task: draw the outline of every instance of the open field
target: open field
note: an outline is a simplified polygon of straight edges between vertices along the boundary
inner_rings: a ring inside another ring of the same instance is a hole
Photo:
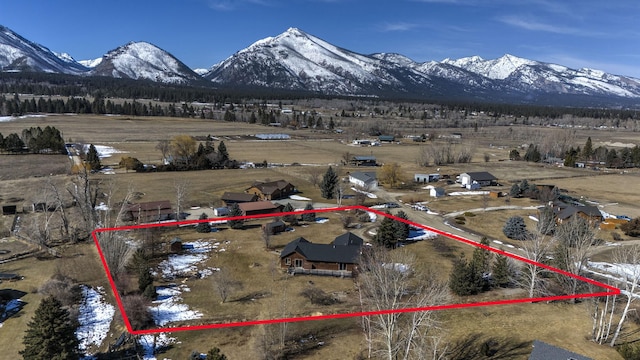
[[[160,163],[160,152],[154,148],[159,140],[167,140],[178,134],[201,136],[211,135],[225,142],[231,158],[244,161],[302,165],[236,170],[146,173],[132,173],[116,167],[113,175],[93,174],[105,190],[111,181],[116,183],[115,202],[119,202],[130,187],[139,194],[137,201],[169,200],[175,204],[175,183],[188,183],[187,206],[215,207],[221,205],[220,197],[225,191],[242,192],[255,181],[284,179],[294,184],[304,197],[312,198],[314,204],[335,204],[335,200],[321,199],[320,190],[309,182],[309,175],[315,169],[325,170],[329,164],[339,165],[344,153],[375,156],[380,163],[399,162],[407,185],[416,173],[439,173],[453,176],[468,171],[489,171],[499,179],[500,185],[492,190],[508,192],[512,184],[524,179],[537,184],[554,184],[576,198],[597,202],[603,211],[634,217],[640,216],[640,173],[636,169],[609,172],[567,168],[508,160],[510,149],[563,132],[571,132],[577,146],[582,146],[587,136],[591,136],[595,146],[602,144],[640,144],[640,134],[634,132],[513,126],[473,129],[413,129],[409,123],[398,129],[408,134],[414,132],[462,132],[463,140],[453,146],[468,146],[473,149],[472,163],[422,167],[417,162],[422,148],[442,141],[416,143],[403,138],[400,144],[385,144],[375,147],[357,147],[349,144],[353,138],[371,138],[367,134],[318,132],[307,129],[295,130],[200,119],[59,115],[0,123],[0,132],[4,135],[30,127],[51,125],[63,131],[65,140],[107,145],[121,151],[102,161],[106,165],[116,165],[122,156],[133,156],[146,163]],[[183,295],[185,301],[204,313],[201,323],[238,319],[239,314],[248,318],[269,318],[280,309],[283,294],[287,294],[292,316],[331,312],[352,303],[355,294],[352,280],[302,276],[285,279],[274,275],[270,269],[277,252],[265,251],[258,230],[226,230],[204,235],[183,229],[165,234],[165,240],[178,234],[185,241],[204,239],[220,242],[231,241],[225,251],[212,256],[205,265],[209,267],[230,267],[246,285],[224,304],[217,299],[207,278],[187,281],[192,291]],[[527,304],[449,311],[442,314],[448,338],[454,349],[478,349],[490,337],[504,345],[502,358],[527,359],[532,340],[539,339],[599,359],[619,359],[614,350],[590,342],[591,318],[584,304]],[[53,260],[27,259],[0,265],[0,272],[19,272],[26,280],[0,284],[0,289],[10,288],[25,292],[23,299],[28,303],[18,316],[6,321],[0,331],[0,347],[8,354],[16,354],[21,347],[12,335],[23,332],[41,297],[35,290],[55,273],[63,273],[91,286],[106,286],[106,278],[92,243],[59,248],[64,257]],[[0,155],[0,203],[21,203],[26,206],[39,199],[46,176],[63,189],[70,187],[69,159],[65,156],[23,155]],[[358,318],[289,324],[291,330],[303,336],[316,333],[315,341],[325,344],[295,358],[316,359],[353,359],[364,346]],[[159,356],[174,359],[185,358],[194,348],[204,352],[214,345],[219,347],[231,358],[254,358],[262,327],[238,328],[188,332],[173,334],[179,342]],[[380,199],[367,199],[367,204],[389,201],[426,201],[430,209],[441,214],[506,205],[528,207],[540,204],[528,199],[486,199],[481,196],[454,196],[432,200],[421,187],[408,185],[403,189],[382,189]],[[443,281],[448,278],[453,259],[463,252],[470,258],[473,248],[447,239],[440,238],[407,245],[404,250],[412,252],[426,268],[434,270]],[[502,230],[505,220],[512,215],[523,216],[528,228],[536,225],[527,216],[535,214],[535,210],[500,210],[496,211],[474,211],[475,216],[465,216],[464,228],[507,243]],[[344,231],[334,217],[326,224],[311,224],[308,228],[296,227],[294,231],[272,237],[276,251],[298,235],[319,242],[330,234],[334,237]],[[302,289],[312,285],[320,289],[345,295],[348,300],[327,312],[298,295]],[[522,296],[515,290],[490,292],[480,296],[457,300],[469,302]],[[276,132],[290,134],[293,139],[285,141],[257,141],[247,135]],[[117,337],[124,326],[117,315],[111,330]],[[340,174],[373,169],[339,166]],[[610,251],[606,250],[593,257],[600,261],[606,260]],[[8,227],[13,217],[3,216],[1,226]],[[462,190],[456,185],[444,185],[448,192]],[[612,237],[601,230],[599,237],[609,241]],[[357,233],[366,238],[367,224]],[[447,230],[437,215],[432,220]],[[631,323],[626,333],[632,333],[637,326]],[[270,294],[265,298],[256,297],[263,292]],[[344,205],[352,205],[352,200],[345,200]]]

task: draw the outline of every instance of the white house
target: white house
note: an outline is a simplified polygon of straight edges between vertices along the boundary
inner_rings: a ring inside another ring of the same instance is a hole
[[[375,172],[354,172],[349,174],[349,182],[359,187],[367,189],[372,191],[377,189],[378,185],[377,177]]]
[[[464,173],[460,175],[460,182],[463,187],[468,187],[468,185],[477,184],[481,187],[484,186],[490,186],[494,184],[498,179],[488,172],[470,172],[468,173]]]
[[[445,193],[445,189],[440,187],[432,187],[430,190],[430,196],[433,197],[442,197],[446,195]]]
[[[416,174],[418,173],[414,174],[414,181],[418,183],[424,183],[435,182],[439,180],[440,179],[440,175],[436,173],[432,174]]]

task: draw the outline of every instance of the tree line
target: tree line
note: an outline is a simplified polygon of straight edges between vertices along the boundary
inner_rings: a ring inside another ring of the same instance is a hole
[[[12,153],[24,152],[39,153],[51,153],[66,154],[65,144],[60,131],[54,127],[47,125],[44,129],[37,127],[31,127],[27,129],[23,129],[21,135],[13,132],[5,137],[0,132],[0,150]]]

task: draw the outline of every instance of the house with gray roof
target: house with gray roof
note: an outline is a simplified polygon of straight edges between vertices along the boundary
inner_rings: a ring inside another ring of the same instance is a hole
[[[372,191],[377,189],[378,185],[377,176],[375,172],[353,172],[349,174],[349,181],[350,183],[365,189],[371,190]]]
[[[528,359],[531,360],[594,360],[591,358],[589,358],[570,351],[551,345],[538,340],[534,340],[533,345],[533,350],[530,355]]]
[[[302,237],[297,238],[286,245],[280,255],[281,267],[288,269],[289,273],[302,274],[327,275],[338,276],[352,276],[357,269],[358,260],[360,256],[363,240],[350,232],[337,237],[331,244],[321,244],[313,243]]]

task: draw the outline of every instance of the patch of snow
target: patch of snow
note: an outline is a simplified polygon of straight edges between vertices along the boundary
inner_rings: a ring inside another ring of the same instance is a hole
[[[208,274],[208,271],[199,270],[197,266],[209,258],[207,254],[208,253],[216,248],[220,253],[226,249],[218,249],[220,243],[218,242],[211,244],[210,242],[202,240],[198,240],[193,242],[188,242],[183,244],[183,249],[185,249],[185,253],[181,254],[170,254],[168,258],[160,263],[158,267],[163,278],[169,280],[173,279],[177,276],[188,276],[185,274],[192,274],[197,273],[201,276]]]
[[[316,217],[315,220],[315,222],[320,224],[328,222],[329,220],[328,218],[320,217]]]
[[[47,116],[45,115],[39,115],[35,114],[33,115],[25,115],[16,117],[12,116],[0,116],[0,122],[7,122],[21,119],[34,118],[43,118]]]
[[[115,307],[104,301],[104,288],[100,287],[96,289],[86,286],[81,286],[83,299],[79,309],[78,323],[80,324],[75,333],[80,343],[79,348],[84,354],[92,346],[98,347],[102,344],[108,333],[115,311]]]
[[[487,195],[490,193],[487,191],[461,191],[457,192],[453,192],[448,194],[448,195],[453,196],[461,196],[480,195]]]
[[[537,222],[539,222],[539,219],[537,217],[530,215],[529,214],[529,218],[534,221]]]
[[[501,245],[504,243],[501,241],[497,240],[494,240],[491,242]]]
[[[356,192],[364,194],[369,198],[377,198],[377,195],[358,189],[354,187],[351,188],[351,189]]]
[[[289,198],[293,200],[306,201],[311,201],[311,199],[309,198],[304,197],[297,195],[290,195]]]
[[[375,222],[377,219],[377,214],[376,214],[372,212],[368,212],[369,218],[370,218],[370,222]]]
[[[109,157],[116,153],[126,153],[128,152],[117,150],[110,146],[93,144],[96,149],[98,153],[99,158],[101,159]],[[90,145],[91,144],[84,144],[84,152],[87,153],[89,149]]]
[[[164,326],[172,322],[191,320],[201,318],[203,314],[194,310],[190,310],[188,305],[181,303],[182,300],[181,293],[191,291],[186,285],[183,284],[179,286],[165,287],[157,287],[156,292],[158,296],[156,300],[152,302],[153,306],[148,307],[156,325],[160,326]]]
[[[139,337],[139,343],[143,348],[143,360],[156,360],[155,353],[161,349],[166,348],[172,344],[177,342],[177,339],[169,337],[166,333],[161,333],[159,334],[143,335]]]
[[[424,229],[417,229],[413,228],[409,230],[409,235],[406,240],[409,241],[413,241],[426,240],[435,238],[439,235],[435,233]]]
[[[406,264],[400,263],[393,263],[385,264],[387,263],[381,265],[384,266],[382,267],[393,269],[401,273],[405,273],[409,271],[410,270],[410,266]]]

